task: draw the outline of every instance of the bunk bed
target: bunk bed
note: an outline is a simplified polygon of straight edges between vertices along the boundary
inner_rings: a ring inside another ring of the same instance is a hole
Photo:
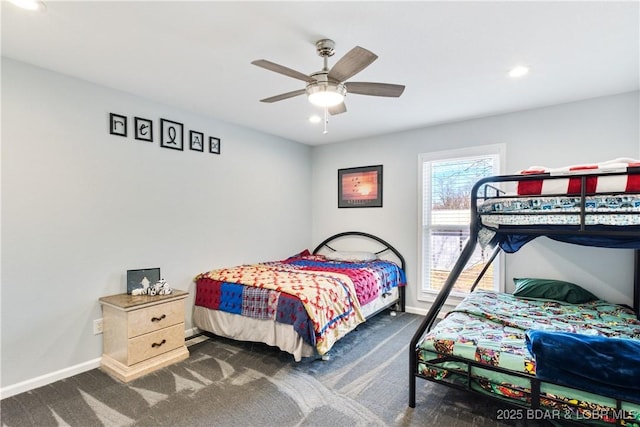
[[[340,339],[368,318],[388,309],[405,311],[405,260],[400,252],[380,237],[357,231],[348,231],[329,236],[311,252],[307,250],[286,259],[212,270],[196,275],[196,293],[193,317],[194,325],[207,335],[220,336],[240,341],[261,342],[289,353],[298,361],[305,357],[320,356],[326,359],[331,348]]]
[[[640,426],[640,276],[640,165],[632,161],[612,168],[593,167],[552,171],[535,168],[519,174],[489,177],[476,182],[471,193],[470,237],[425,318],[411,340],[409,366],[410,372],[409,407],[416,406],[416,380],[422,379],[488,396],[506,404],[513,410],[496,413],[497,418],[504,421],[531,420],[546,420],[552,423]],[[488,266],[484,268],[472,287],[472,292],[454,309],[443,315],[441,310],[477,245],[493,249],[489,263],[501,252],[514,253],[527,243],[541,236],[572,244],[610,248],[633,249],[635,262],[633,308],[605,302],[574,283],[533,278],[514,279],[516,291],[512,294],[475,290]]]

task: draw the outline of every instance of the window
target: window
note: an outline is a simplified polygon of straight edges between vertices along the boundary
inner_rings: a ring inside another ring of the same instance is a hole
[[[421,154],[419,159],[421,199],[420,245],[419,252],[421,263],[420,273],[421,285],[419,299],[431,299],[443,286],[449,274],[460,255],[469,237],[470,209],[470,199],[472,186],[480,179],[487,176],[501,174],[500,161],[504,151],[504,145],[493,145],[450,151]],[[478,246],[453,288],[452,294],[461,296],[469,291],[478,274],[486,264],[491,254],[490,248],[485,251]],[[478,286],[482,289],[500,289],[501,278],[496,258]]]

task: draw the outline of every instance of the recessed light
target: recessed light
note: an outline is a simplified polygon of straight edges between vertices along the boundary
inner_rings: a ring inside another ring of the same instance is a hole
[[[321,121],[321,117],[317,115],[312,115],[307,119],[312,123],[319,123]]]
[[[511,69],[508,74],[510,78],[517,78],[522,77],[528,74],[529,72],[529,68],[525,66],[520,65]]]
[[[14,5],[23,9],[34,11],[43,11],[47,8],[43,1],[39,0],[8,0]]]

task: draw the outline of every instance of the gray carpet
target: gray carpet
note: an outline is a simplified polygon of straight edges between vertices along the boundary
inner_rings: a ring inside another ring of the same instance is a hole
[[[22,394],[0,401],[2,425],[7,427],[90,426],[378,426],[505,426],[509,425],[532,426],[539,424],[520,421],[508,423],[496,420],[502,407],[483,397],[422,380],[418,381],[417,408],[408,408],[408,344],[420,321],[420,316],[402,313],[394,317],[383,313],[370,320],[336,344],[330,354],[332,359],[325,361],[310,358],[296,364],[290,355],[261,344],[242,343],[220,338],[209,339],[189,346],[190,358],[126,384],[113,379],[98,369],[92,370]]]

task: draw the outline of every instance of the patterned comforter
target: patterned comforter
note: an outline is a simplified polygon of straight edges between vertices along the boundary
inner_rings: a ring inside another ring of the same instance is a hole
[[[406,281],[403,271],[394,263],[382,260],[357,263],[353,262],[331,261],[320,255],[302,254],[285,260],[213,270],[196,276],[196,305],[208,308],[260,319],[268,319],[291,325],[304,341],[316,348],[319,354],[326,354],[336,341],[364,321],[360,308],[380,295],[388,292],[394,287],[403,286]]]
[[[455,355],[489,365],[501,367],[514,371],[535,374],[536,368],[535,360],[527,348],[525,334],[526,330],[538,330],[557,331],[640,340],[640,322],[636,317],[632,310],[600,300],[583,304],[572,304],[551,300],[518,298],[510,294],[487,291],[477,291],[471,294],[444,318],[434,330],[430,331],[419,345],[420,349],[441,354]]]
[[[475,291],[424,336],[417,349],[418,370],[422,375],[440,381],[457,383],[461,387],[466,387],[526,405],[531,405],[532,383],[525,378],[536,375],[539,367],[541,371],[543,365],[537,366],[535,358],[527,348],[526,334],[534,330],[539,332],[556,331],[606,338],[621,338],[640,343],[640,322],[630,309],[600,300],[582,304],[574,304],[542,299],[524,299],[508,294],[485,291]],[[545,419],[589,421],[597,425],[610,425],[622,420],[622,425],[640,427],[640,406],[623,401],[621,409],[607,394],[597,395],[601,390],[582,391],[553,384],[545,383],[540,386],[540,403]],[[471,368],[472,382],[467,376],[467,365],[457,361],[437,361],[443,356],[454,356],[490,367],[502,368],[515,373],[524,374],[524,377],[478,368]],[[599,364],[590,365],[586,353],[573,351],[566,359],[575,361],[575,366],[584,366],[583,372],[592,375],[599,370]],[[611,350],[605,353],[615,352],[616,343],[623,340],[612,339]]]

